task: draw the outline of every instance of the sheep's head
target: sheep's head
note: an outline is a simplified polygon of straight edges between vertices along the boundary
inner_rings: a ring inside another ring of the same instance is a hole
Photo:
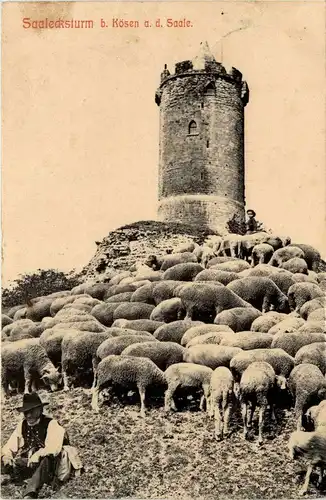
[[[62,380],[62,376],[61,375],[57,369],[53,367],[48,367],[50,368],[45,368],[45,369],[41,378],[46,385],[50,387],[52,392],[58,390],[59,386],[60,385]]]
[[[277,388],[283,390],[287,389],[287,383],[286,378],[282,375],[276,375],[275,380]]]
[[[311,407],[310,407],[305,414],[306,419],[309,425],[314,425],[316,416],[316,414],[318,407],[319,406],[315,405]]]
[[[155,270],[158,268],[158,264],[157,257],[155,255],[151,254],[152,255],[148,255],[144,262],[144,265],[146,265],[151,268]]]
[[[279,312],[287,314],[290,313],[290,308],[289,301],[286,295],[282,294],[284,295],[280,298],[278,308]]]

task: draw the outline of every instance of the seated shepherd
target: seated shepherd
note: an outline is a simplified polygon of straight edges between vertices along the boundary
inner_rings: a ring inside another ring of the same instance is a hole
[[[3,448],[1,456],[2,474],[8,474],[10,479],[14,482],[22,483],[27,478],[27,485],[23,494],[23,498],[37,498],[43,484],[50,484],[54,485],[56,481],[66,481],[74,469],[75,475],[79,475],[82,469],[82,465],[76,448],[70,446],[66,431],[56,420],[43,414],[43,408],[47,403],[43,403],[37,393],[24,394],[22,407],[16,409],[24,415],[18,423],[14,431]]]

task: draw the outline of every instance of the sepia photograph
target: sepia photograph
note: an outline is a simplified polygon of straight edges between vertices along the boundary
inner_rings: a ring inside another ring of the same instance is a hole
[[[321,498],[326,497],[326,167],[325,5],[323,1],[211,1],[157,2],[116,1],[108,2],[1,2],[2,104],[1,433],[1,498],[85,499],[226,500]]]

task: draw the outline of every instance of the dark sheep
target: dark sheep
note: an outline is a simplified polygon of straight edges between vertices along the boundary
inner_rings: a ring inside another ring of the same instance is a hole
[[[262,243],[254,246],[252,250],[251,257],[251,264],[252,266],[256,266],[258,264],[264,264],[269,262],[274,252],[274,247],[266,243]]]
[[[185,316],[185,312],[180,298],[170,298],[172,299],[165,300],[159,303],[153,310],[150,316],[151,320],[164,322],[165,323],[169,323],[181,319]]]
[[[192,281],[200,272],[205,269],[198,263],[193,263],[189,262],[191,263],[186,263],[178,264],[166,270],[163,275],[163,280],[186,281]]]
[[[104,300],[106,296],[107,291],[111,288],[109,284],[107,283],[99,283],[91,284],[86,283],[79,285],[71,290],[71,295],[87,294],[94,298],[98,299],[99,300]]]
[[[286,246],[275,251],[270,261],[269,260],[269,265],[277,267],[279,267],[284,263],[289,260],[296,257],[300,258],[304,258],[304,253],[300,248],[293,246]]]
[[[149,304],[154,305],[156,305],[156,301],[155,303],[153,295],[153,290],[157,283],[156,280],[155,282],[144,285],[136,290],[132,293],[130,301],[133,302],[140,302]]]
[[[210,268],[212,269],[206,269],[202,271],[195,277],[194,281],[201,281],[199,282],[208,281],[216,281],[226,286],[227,285],[233,281],[240,278],[240,276],[236,273],[232,273],[227,271],[223,271],[217,270]]]
[[[302,430],[302,416],[308,409],[310,407],[317,404],[324,399],[326,399],[326,382],[325,378],[320,370],[316,365],[308,363],[303,363],[294,367],[289,377],[288,383],[290,391],[295,401],[295,413],[297,424],[297,429],[298,431]]]
[[[305,363],[316,365],[325,376],[326,372],[326,347],[325,340],[321,342],[316,342],[305,345],[298,350],[295,356],[295,364],[297,365]]]
[[[214,324],[221,325],[226,325],[230,327],[234,332],[245,331],[249,331],[254,320],[261,316],[261,312],[256,309],[252,307],[234,307],[234,308],[222,311],[221,313],[217,314],[214,320]]]
[[[187,348],[184,353],[184,361],[189,363],[193,363],[203,365],[209,367],[213,370],[220,366],[224,366],[229,367],[231,359],[237,354],[242,352],[241,348],[216,345],[200,344]]]
[[[181,345],[186,347],[191,340],[195,338],[209,333],[213,333],[226,332],[234,333],[230,327],[226,325],[203,324],[202,326],[196,326],[192,327],[185,332],[181,340]]]
[[[166,382],[164,374],[152,361],[147,358],[111,355],[104,358],[99,364],[97,370],[97,383],[92,395],[92,409],[98,413],[99,409],[98,401],[101,390],[109,385],[116,384],[128,388],[133,388],[136,386],[139,392],[141,404],[141,408],[140,415],[145,418],[145,401],[146,389],[151,385],[157,385],[166,387]]]
[[[8,325],[12,323],[13,321],[13,319],[8,316],[4,314],[2,314],[1,319],[1,327],[3,328]]]
[[[319,265],[321,258],[321,256],[319,252],[313,247],[309,245],[298,243],[300,244],[294,243],[293,243],[288,246],[292,247],[293,246],[299,248],[303,251],[304,255],[303,256],[304,260],[307,262],[308,268],[309,269],[318,272]]]
[[[256,309],[260,310],[264,313],[270,310],[276,310],[280,312],[286,313],[290,312],[288,303],[288,299],[275,284],[273,281],[268,278],[260,277],[249,277],[245,278],[242,278],[231,283],[227,287],[248,303],[249,303]]]
[[[273,336],[272,348],[280,348],[282,349],[293,357],[294,357],[300,348],[306,345],[316,342],[326,342],[326,336],[322,333],[302,332],[297,332],[285,333],[281,333]],[[325,344],[325,350],[326,348],[326,343]]]
[[[286,314],[274,311],[270,311],[256,318],[252,324],[250,330],[254,332],[268,333],[271,328],[283,320],[287,318]]]
[[[2,363],[1,367],[2,387],[6,396],[9,396],[9,385],[17,385],[17,382],[23,378],[25,382],[25,393],[30,393],[33,389],[35,392],[39,380],[41,380],[54,391],[58,389],[58,385],[60,381],[60,374],[48,357],[43,347],[39,343],[39,339],[24,339],[10,343],[4,343],[1,350],[1,359]]]
[[[178,264],[187,263],[198,263],[196,257],[193,253],[189,252],[181,252],[183,253],[176,254],[172,254],[164,256],[164,260],[163,261],[160,270],[165,271],[170,268]]]
[[[108,331],[99,333],[89,332],[81,332],[83,333],[65,335],[62,341],[62,354],[61,363],[64,386],[64,390],[68,391],[72,385],[76,383],[80,379],[83,383],[87,377],[88,372],[94,373],[93,384],[95,383],[95,379],[96,373],[93,367],[93,359],[95,358],[97,349],[101,344],[103,342],[111,337],[111,333]]]
[[[309,282],[304,283],[300,282],[293,285],[289,288],[288,293],[289,304],[292,312],[295,310],[298,314],[301,307],[307,302],[315,298],[324,296],[324,292],[320,288],[319,286],[312,283],[307,283]]]
[[[308,268],[307,264],[305,260],[301,258],[296,257],[291,259],[290,259],[281,265],[280,267],[294,274],[297,273],[308,275]]]
[[[264,349],[245,350],[235,355],[230,362],[230,368],[235,380],[239,381],[242,374],[249,365],[254,362],[261,362],[263,361],[269,363],[273,368],[277,376],[278,375],[282,375],[286,378],[289,376],[294,366],[294,358],[281,349],[262,348]]]
[[[102,324],[107,327],[111,326],[114,321],[114,317],[113,316],[114,312],[120,305],[124,304],[128,304],[129,306],[129,302],[124,302],[120,303],[119,302],[115,303],[104,303],[97,305],[92,309],[91,314],[95,318]]]
[[[224,310],[236,307],[251,307],[251,305],[243,300],[231,290],[221,284],[213,282],[199,283],[198,282],[184,285],[178,294],[186,311],[186,319],[201,320],[208,323],[213,321],[215,316]]]
[[[183,282],[171,280],[167,280],[159,283],[155,285],[153,289],[153,293],[154,303],[157,305],[166,300],[170,299],[175,298],[175,290],[182,284],[186,284],[186,282]]]
[[[183,361],[183,356],[185,349],[175,342],[165,341],[167,342],[152,342],[136,343],[129,346],[124,349],[121,354],[122,356],[126,355],[130,356],[145,357],[152,360],[163,372],[170,366]]]
[[[270,348],[274,337],[270,334],[266,333],[247,331],[243,331],[232,335],[224,336],[219,344],[233,347],[238,347],[244,350],[251,350],[261,348]]]
[[[28,300],[27,303],[26,312],[25,317],[35,322],[39,322],[45,317],[50,315],[50,308],[54,300],[53,298],[51,299],[44,298],[38,301],[32,300]]]
[[[131,292],[125,292],[114,295],[106,299],[105,303],[113,303],[130,302],[132,297],[135,292],[129,291]]]
[[[149,319],[129,320],[122,319],[118,319],[113,322],[112,327],[117,327],[130,329],[138,331],[146,331],[152,334],[161,326],[165,323],[161,322],[155,321]]]
[[[114,320],[122,318],[123,319],[133,320],[138,319],[150,319],[151,314],[154,309],[153,305],[143,303],[129,302],[131,303],[121,304],[117,307],[113,313]]]
[[[168,341],[180,344],[182,338],[186,331],[193,327],[200,326],[204,324],[201,322],[197,322],[181,320],[170,322],[159,327],[154,333],[154,337],[161,341]]]

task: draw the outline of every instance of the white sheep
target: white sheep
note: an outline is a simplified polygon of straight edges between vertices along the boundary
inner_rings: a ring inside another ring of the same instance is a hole
[[[193,363],[177,363],[168,367],[164,373],[168,386],[168,387],[165,393],[165,411],[169,412],[171,408],[176,410],[176,407],[173,398],[174,393],[178,387],[201,387],[204,393],[200,401],[200,409],[203,410],[204,406],[204,402],[206,399],[206,411],[209,412],[210,394],[210,383],[213,370],[210,368]]]
[[[234,380],[231,371],[225,367],[218,367],[213,372],[211,379],[210,390],[211,394],[210,399],[210,417],[214,416],[215,422],[215,438],[219,440],[229,435],[228,427],[230,415],[234,398],[234,394],[233,390],[234,386]]]

